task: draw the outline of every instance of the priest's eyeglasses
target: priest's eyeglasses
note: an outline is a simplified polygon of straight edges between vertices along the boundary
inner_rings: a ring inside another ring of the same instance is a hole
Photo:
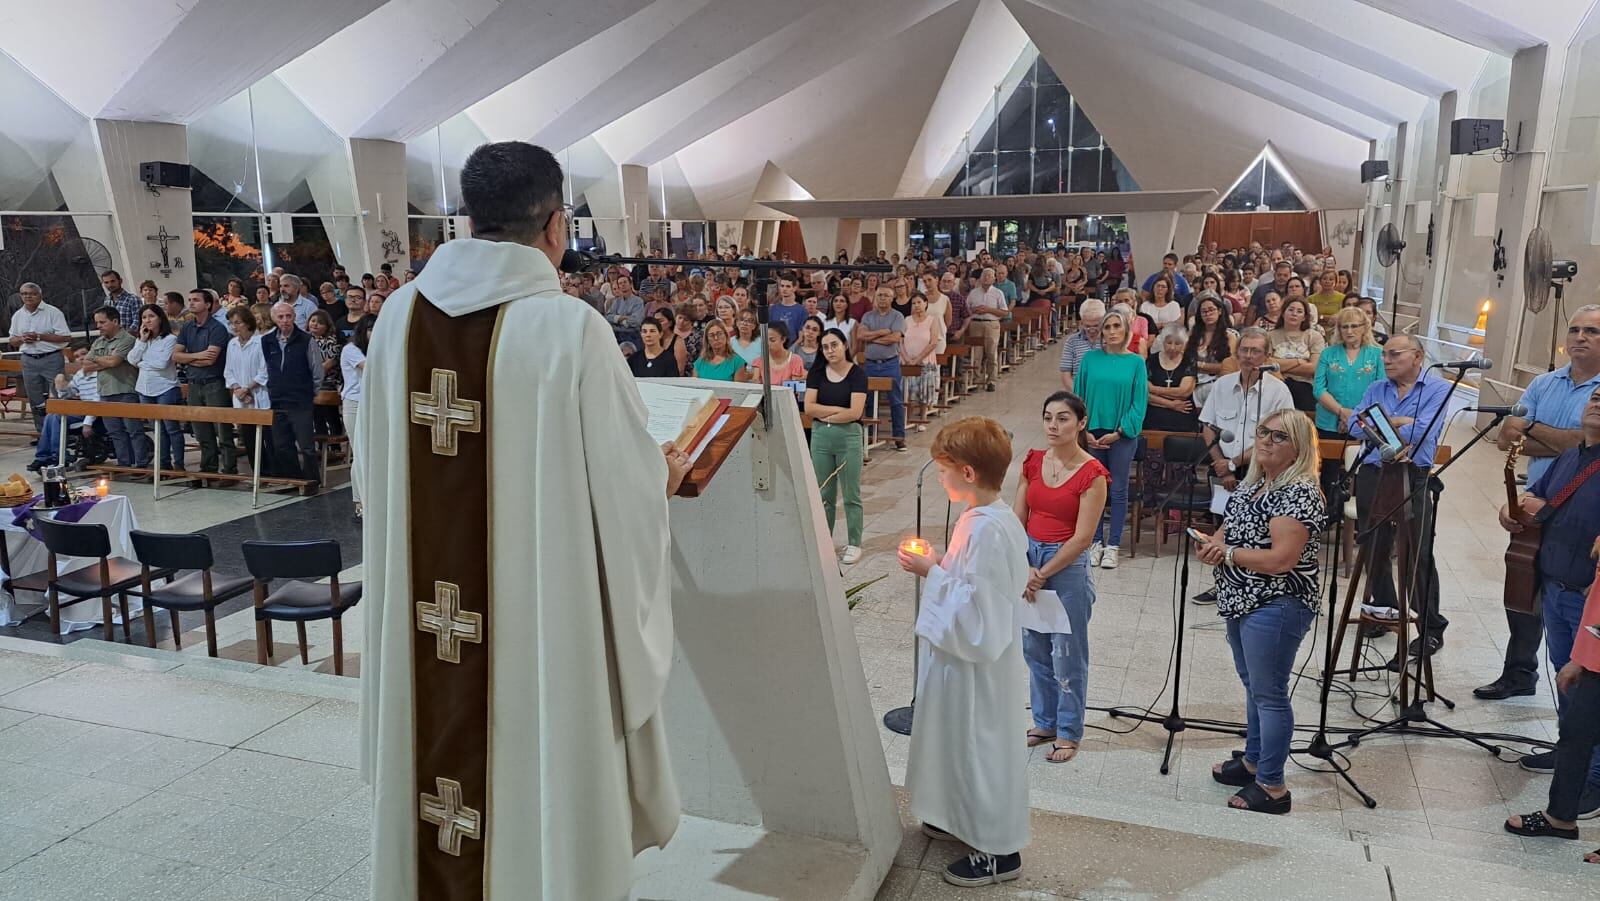
[[[1287,432],[1262,426],[1258,426],[1255,432],[1257,438],[1266,440],[1275,445],[1284,445],[1290,443],[1291,437]]]
[[[569,229],[573,221],[573,215],[575,210],[572,205],[563,203],[562,205],[552,212],[543,227],[548,228],[551,222],[553,222],[556,215],[563,214]]]

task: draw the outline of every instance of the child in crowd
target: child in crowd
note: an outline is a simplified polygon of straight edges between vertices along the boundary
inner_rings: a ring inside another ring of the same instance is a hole
[[[936,434],[931,450],[949,499],[966,505],[941,561],[900,550],[901,568],[926,580],[915,630],[921,645],[915,728],[910,747],[906,782],[913,814],[924,822],[923,832],[937,841],[961,841],[973,850],[944,869],[944,881],[969,888],[1014,880],[1021,874],[1021,848],[1028,842],[1027,750],[1019,739],[1027,727],[1022,686],[1026,685],[1016,609],[1028,584],[1027,536],[1014,511],[998,497],[1012,456],[1010,439],[996,421],[973,416],[948,425]]]

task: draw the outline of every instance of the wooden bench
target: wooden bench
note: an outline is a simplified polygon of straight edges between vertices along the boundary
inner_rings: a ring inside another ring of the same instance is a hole
[[[152,478],[154,496],[159,500],[162,480],[185,481],[252,483],[252,507],[259,506],[259,492],[262,484],[294,488],[305,494],[312,484],[309,480],[262,476],[260,463],[263,429],[271,426],[273,413],[270,409],[145,404],[53,399],[50,413],[68,416],[91,416],[152,421],[205,422],[209,423],[256,426],[251,476],[214,473],[197,473],[175,470],[163,470],[159,467],[162,428],[153,429],[154,449],[150,469],[103,464],[89,468],[94,471],[116,474],[149,474]],[[65,458],[67,430],[63,428],[59,452],[61,458]]]

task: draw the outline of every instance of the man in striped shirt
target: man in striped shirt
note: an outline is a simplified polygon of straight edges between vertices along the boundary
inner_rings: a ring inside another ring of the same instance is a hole
[[[1101,347],[1100,328],[1106,313],[1105,302],[1092,298],[1081,303],[1079,312],[1080,329],[1064,341],[1059,365],[1065,390],[1073,391],[1077,371],[1085,353]]]

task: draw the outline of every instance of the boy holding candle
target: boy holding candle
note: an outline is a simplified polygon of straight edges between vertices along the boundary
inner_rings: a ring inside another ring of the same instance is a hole
[[[973,416],[942,428],[930,449],[950,500],[968,505],[954,529],[949,548],[938,562],[908,543],[899,552],[901,567],[925,580],[916,630],[921,649],[915,721],[906,776],[912,812],[924,822],[923,831],[935,840],[964,842],[974,852],[952,862],[944,872],[945,882],[968,887],[1011,881],[1021,876],[1020,849],[1028,842],[1027,750],[1017,739],[1027,728],[1023,690],[1026,681],[1015,614],[1028,582],[1027,538],[1019,519],[999,495],[1012,455],[1010,441],[997,422]]]

